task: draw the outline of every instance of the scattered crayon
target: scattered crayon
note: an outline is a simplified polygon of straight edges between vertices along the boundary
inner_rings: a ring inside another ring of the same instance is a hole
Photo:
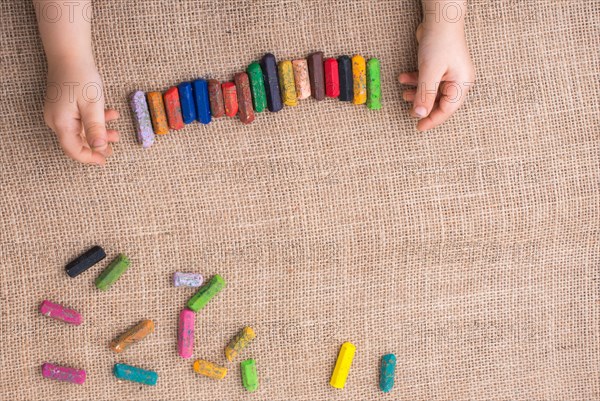
[[[342,56],[338,58],[338,66],[340,86],[340,90],[339,101],[353,101],[353,86],[352,63],[350,57],[346,56]]]
[[[194,362],[193,367],[194,371],[198,374],[204,376],[214,379],[219,380],[223,379],[226,375],[228,370],[224,367],[219,366],[211,362],[204,360],[199,359]]]
[[[148,335],[154,332],[155,326],[153,320],[143,320],[116,338],[111,342],[110,347],[113,351],[117,353],[121,353],[127,348],[131,345],[141,341],[143,339]]]
[[[210,102],[209,97],[208,84],[206,80],[202,79],[199,79],[192,82],[194,98],[196,106],[196,112],[198,121],[204,124],[208,124],[212,121],[211,115]]]
[[[325,82],[326,96],[331,98],[335,98],[339,97],[340,93],[339,70],[338,65],[338,61],[334,58],[329,58],[325,60],[324,65]]]
[[[254,111],[258,113],[263,112],[266,107],[267,109],[267,98],[266,96],[264,80],[262,68],[258,62],[254,62],[249,65],[247,69],[247,73],[249,77],[254,109]]]
[[[99,246],[95,246],[90,249],[75,259],[70,262],[66,265],[65,269],[68,275],[72,278],[76,277],[90,268],[97,263],[103,260],[106,256],[105,251]]]
[[[281,94],[283,103],[287,106],[295,106],[298,104],[296,91],[294,74],[292,62],[288,60],[282,61],[278,64],[278,76],[280,83]]]
[[[187,303],[187,307],[193,311],[197,312],[205,307],[208,302],[225,287],[226,284],[224,279],[219,275],[217,274],[212,277],[210,281],[202,287],[199,290]]]
[[[348,342],[342,344],[339,352],[335,367],[330,380],[330,385],[335,388],[343,389],[345,385],[356,349],[354,345]]]
[[[166,135],[169,131],[162,93],[158,92],[149,92],[147,95],[148,104],[152,122],[153,128],[156,135]]]
[[[200,287],[203,282],[203,275],[196,273],[190,273],[176,272],[174,275],[174,286],[177,287],[183,286],[190,287]]]
[[[258,389],[259,383],[258,377],[255,360],[253,359],[247,359],[240,364],[242,378],[242,382],[247,391],[252,392],[256,391]]]
[[[308,56],[308,61],[310,82],[312,95],[316,100],[324,100],[325,96],[325,88],[324,67],[323,52],[315,52]]]
[[[180,313],[179,317],[178,334],[178,352],[181,357],[185,359],[191,358],[193,356],[194,340],[195,314],[192,310],[184,309]]]
[[[367,99],[366,67],[366,63],[365,58],[359,55],[355,55],[352,59],[353,83],[353,103],[358,105],[361,104],[365,104]]]
[[[237,73],[234,77],[234,82],[235,82],[238,100],[238,108],[240,121],[244,124],[249,124],[254,121],[255,117],[252,100],[252,96],[250,87],[249,76],[244,72],[242,73]]]
[[[224,100],[225,114],[229,117],[234,117],[237,115],[239,107],[238,106],[238,100],[236,87],[233,82],[226,82],[222,84],[222,89]]]
[[[158,379],[158,375],[155,371],[146,370],[136,367],[129,365],[116,363],[114,366],[113,373],[118,379],[130,381],[134,382],[153,386],[156,385]]]
[[[97,288],[103,291],[107,291],[125,272],[129,268],[130,260],[123,254],[119,254],[99,276],[96,280],[95,284]]]
[[[86,371],[67,367],[60,366],[48,363],[44,363],[42,366],[42,373],[43,377],[54,380],[76,384],[83,384],[86,379]]]
[[[164,97],[164,101],[169,127],[174,130],[178,130],[183,129],[185,125],[183,121],[179,92],[177,87],[171,87],[165,92]]]
[[[196,106],[195,106],[192,88],[192,84],[188,82],[183,83],[179,84],[178,89],[179,94],[183,120],[185,124],[190,124],[196,120]]]
[[[256,336],[256,335],[253,329],[249,327],[245,327],[234,337],[231,340],[225,349],[225,355],[228,361],[233,361],[237,356]]]
[[[208,86],[210,105],[211,113],[213,117],[218,118],[225,116],[225,109],[223,95],[220,82],[214,79],[208,80]]]
[[[372,110],[377,110],[381,109],[381,98],[380,67],[380,63],[378,59],[372,57],[367,63],[367,107]]]
[[[386,393],[392,390],[394,386],[395,371],[396,363],[396,358],[394,354],[387,354],[382,357],[381,361],[380,378],[379,386],[381,390]]]
[[[148,148],[152,146],[155,140],[155,135],[152,126],[150,114],[145,94],[141,91],[136,91],[130,95],[130,105],[134,115],[135,119],[134,119],[137,136],[139,143],[141,143],[143,148]]]
[[[77,311],[70,309],[68,309],[61,305],[45,300],[39,305],[39,311],[42,315],[74,325],[81,325],[83,320],[81,315]]]
[[[311,90],[309,74],[307,59],[300,59],[292,61],[295,83],[297,99],[302,100],[309,98],[311,95]]]
[[[276,59],[274,55],[270,53],[264,55],[261,61],[261,66],[263,73],[268,109],[272,112],[279,112],[283,107],[280,90],[278,76]]]

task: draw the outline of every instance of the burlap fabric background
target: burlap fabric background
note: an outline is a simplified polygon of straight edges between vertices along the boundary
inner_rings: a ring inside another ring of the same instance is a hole
[[[105,81],[107,102],[121,111],[122,142],[106,169],[86,167],[67,160],[41,119],[46,64],[29,0],[1,0],[0,84],[2,88],[0,160],[3,166],[0,235],[0,388],[1,400],[488,400],[599,400],[600,388],[598,176],[600,3],[596,0],[471,1],[467,34],[478,73],[478,83],[464,108],[445,126],[423,135],[415,131],[395,76],[416,66],[414,31],[420,18],[419,1],[283,0],[239,1],[97,1],[94,31],[96,57]],[[319,48],[329,55],[360,53],[382,59],[385,107],[380,113],[330,100],[318,103],[311,100],[277,114],[262,113],[251,127],[228,118],[205,127],[196,124],[162,139],[148,152],[136,143],[126,97],[133,89],[161,90],[181,81],[205,75],[225,80],[269,50],[281,58],[301,57]],[[224,363],[222,347],[244,324],[254,326],[259,337],[244,356],[257,358],[262,387],[253,395],[244,392],[236,363],[223,383],[201,378],[176,353],[177,314],[193,290],[172,287],[171,276],[177,270],[222,274],[230,285],[198,316],[195,356]],[[73,281],[64,274],[63,264],[94,243],[103,245],[111,258],[121,251],[132,257],[132,268],[107,294],[96,291],[92,282],[107,261]],[[155,319],[157,333],[120,356],[108,351],[108,341],[141,318]],[[340,343],[350,340],[359,348],[345,391],[327,386]],[[83,388],[42,379],[39,365],[47,361],[88,369],[89,378]],[[117,382],[111,373],[114,362],[125,362],[160,372],[157,388]],[[76,328],[39,316],[37,306],[45,298],[80,309],[86,321]],[[380,355],[390,352],[398,355],[397,386],[386,396],[376,388]]]

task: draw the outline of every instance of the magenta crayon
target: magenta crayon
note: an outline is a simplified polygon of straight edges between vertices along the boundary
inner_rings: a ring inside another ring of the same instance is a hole
[[[86,371],[67,367],[60,366],[48,363],[44,363],[42,366],[42,373],[43,377],[54,380],[76,384],[83,384],[86,379]]]
[[[195,314],[196,313],[188,309],[183,309],[180,313],[179,317],[178,340],[178,352],[181,357],[186,359],[193,357],[194,339]]]
[[[83,320],[81,316],[76,310],[68,309],[58,304],[53,303],[45,299],[41,304],[39,308],[40,313],[45,316],[71,324],[76,325],[80,325]]]

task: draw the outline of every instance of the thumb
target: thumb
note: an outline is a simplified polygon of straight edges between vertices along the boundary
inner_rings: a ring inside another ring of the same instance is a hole
[[[412,113],[413,116],[421,119],[427,117],[431,112],[434,106],[443,72],[443,71],[438,68],[425,65],[419,69],[418,85],[413,106]]]
[[[86,107],[81,110],[81,119],[87,141],[91,149],[102,152],[106,150],[108,146],[108,140],[106,127],[105,114],[102,104],[93,104]]]

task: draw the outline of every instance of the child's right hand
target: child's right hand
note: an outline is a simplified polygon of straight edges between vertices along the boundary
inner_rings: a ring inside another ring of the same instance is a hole
[[[101,78],[93,60],[86,60],[63,61],[57,64],[49,64],[48,77],[48,84],[44,110],[44,118],[47,125],[56,133],[61,147],[68,156],[77,161],[90,164],[104,165],[107,159],[112,153],[111,144],[119,141],[119,133],[114,130],[106,130],[106,122],[119,119],[119,113],[115,110],[104,110],[105,103]]]

